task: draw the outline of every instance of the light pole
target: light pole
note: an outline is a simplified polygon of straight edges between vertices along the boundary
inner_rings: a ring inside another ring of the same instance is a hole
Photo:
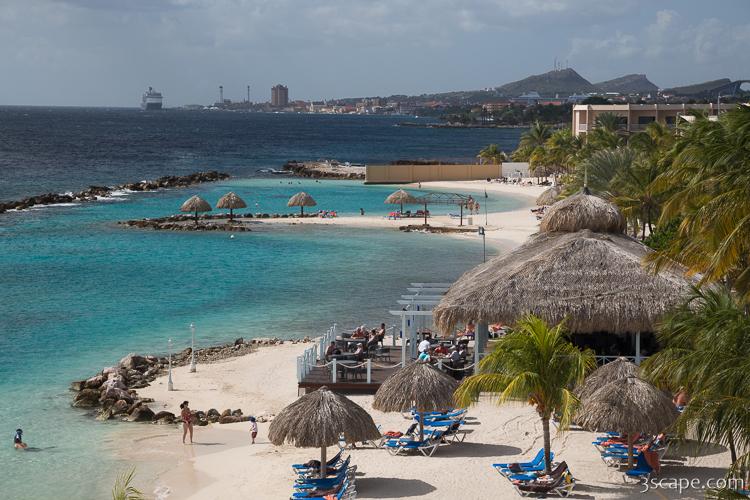
[[[168,343],[169,354],[168,361],[169,365],[168,366],[168,391],[174,391],[172,376],[172,340],[173,339],[169,338]]]
[[[195,327],[193,323],[190,324],[191,336],[191,362],[189,372],[193,373],[196,372],[196,367],[195,350],[194,346],[195,340]]]
[[[481,226],[478,229],[478,233],[483,239],[483,262],[486,262],[486,245],[485,228]]]

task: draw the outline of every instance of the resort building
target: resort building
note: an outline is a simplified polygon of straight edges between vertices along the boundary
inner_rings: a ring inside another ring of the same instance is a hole
[[[285,85],[278,84],[271,88],[272,96],[271,101],[271,105],[275,107],[284,107],[289,104],[288,89]]]
[[[584,105],[580,104],[573,107],[572,126],[573,134],[577,136],[584,134],[596,126],[597,117],[605,113],[616,114],[620,119],[620,128],[628,132],[637,132],[645,129],[649,123],[656,122],[670,126],[674,126],[680,117],[687,116],[696,111],[710,115],[717,115],[717,103],[707,104],[618,104],[596,105]],[[721,111],[727,111],[734,108],[737,104],[721,104]]]

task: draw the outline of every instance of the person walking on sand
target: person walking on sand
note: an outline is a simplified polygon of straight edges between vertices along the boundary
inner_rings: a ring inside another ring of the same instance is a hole
[[[257,422],[255,417],[251,416],[250,415],[249,420],[251,423],[251,427],[250,431],[251,435],[251,440],[252,438],[251,444],[255,444],[255,440],[257,436],[258,432],[258,427]]]
[[[24,450],[29,447],[28,446],[27,444],[23,442],[23,438],[22,437],[23,432],[21,428],[17,429],[14,438],[14,445],[15,449],[20,450]]]
[[[188,401],[184,401],[180,406],[181,410],[181,417],[183,424],[183,434],[182,441],[185,445],[185,438],[189,431],[190,440],[190,444],[193,444],[193,432],[192,413],[189,407]]]

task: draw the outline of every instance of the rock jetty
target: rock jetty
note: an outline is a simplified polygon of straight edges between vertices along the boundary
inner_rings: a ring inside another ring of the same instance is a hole
[[[246,219],[278,219],[317,218],[321,216],[316,212],[302,215],[298,213],[289,214],[249,213],[244,214],[238,213],[234,214],[234,222],[230,223],[226,214],[205,214],[199,215],[197,225],[193,215],[180,214],[163,217],[138,219],[118,222],[118,224],[132,227],[157,230],[178,231],[221,231],[236,232],[253,231],[247,223]]]
[[[74,393],[72,407],[88,409],[97,420],[108,420],[112,419],[130,422],[147,422],[159,424],[171,424],[179,422],[179,416],[167,411],[155,411],[148,406],[154,400],[138,396],[137,390],[148,386],[158,377],[167,373],[169,360],[166,356],[143,355],[131,353],[120,360],[116,365],[105,368],[88,379],[71,382],[70,388]],[[271,346],[285,343],[277,338],[259,338],[246,341],[242,338],[237,338],[233,343],[195,350],[197,363],[205,364],[240,356],[251,353],[260,346]],[[249,420],[249,415],[244,415],[241,409],[226,409],[221,412],[213,408],[206,411],[196,410],[192,412],[195,425],[203,426],[212,423],[231,423]],[[190,363],[191,348],[187,348],[173,355],[172,366],[183,366]],[[274,415],[255,415],[259,422],[271,420]],[[300,340],[296,339],[287,342],[312,342],[308,336]]]
[[[137,192],[179,187],[185,187],[196,184],[221,180],[229,178],[229,174],[216,171],[198,172],[183,176],[164,176],[154,180],[147,180],[115,186],[92,186],[77,193],[63,194],[49,193],[28,197],[20,200],[5,202],[0,202],[0,214],[10,210],[22,210],[38,205],[49,205],[95,201],[100,198],[108,197],[115,191],[121,191],[125,190]]]
[[[340,163],[334,160],[311,162],[301,162],[292,160],[283,165],[283,170],[291,172],[296,176],[318,179],[337,179],[364,180],[366,167],[362,166],[354,166]]]

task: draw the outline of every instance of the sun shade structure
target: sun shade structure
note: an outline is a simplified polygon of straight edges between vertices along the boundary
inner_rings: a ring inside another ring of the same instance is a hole
[[[575,391],[580,400],[589,396],[605,385],[616,380],[633,376],[638,376],[639,371],[638,366],[623,356],[613,361],[605,364],[592,372]]]
[[[554,204],[542,220],[540,232],[532,236],[520,247],[509,253],[495,258],[468,271],[452,285],[434,310],[435,322],[442,331],[450,331],[458,322],[513,323],[528,313],[532,313],[554,324],[566,319],[566,327],[573,333],[604,332],[618,334],[647,332],[654,331],[656,322],[690,295],[691,285],[677,267],[654,274],[642,267],[642,259],[652,251],[638,241],[624,234],[625,222],[617,207],[595,196],[581,193]]]
[[[384,202],[386,204],[396,204],[400,205],[400,210],[403,214],[403,204],[413,204],[417,203],[417,199],[409,193],[401,189],[400,189],[387,197]]]
[[[457,381],[443,372],[426,363],[420,362],[412,362],[399,369],[383,382],[374,397],[373,408],[385,412],[406,412],[414,410],[420,413],[435,411],[449,410],[455,407],[454,393],[458,386]],[[423,439],[423,422],[420,417],[420,440]]]
[[[669,396],[649,383],[635,376],[629,376],[608,383],[581,401],[576,420],[584,429],[592,431],[614,431],[628,435],[628,466],[631,467],[633,462],[632,451],[632,436],[638,433],[657,435],[668,429],[674,422],[679,414]]]
[[[427,226],[427,208],[428,204],[448,205],[454,205],[459,207],[460,213],[460,225],[463,226],[463,209],[468,206],[472,199],[470,196],[467,196],[456,193],[436,192],[430,192],[416,199],[416,204],[423,204],[424,206],[425,217],[424,222]]]
[[[244,200],[237,195],[233,192],[229,192],[218,200],[216,207],[230,210],[230,220],[234,219],[233,218],[233,210],[236,209],[246,208],[247,206]]]
[[[299,192],[290,198],[286,206],[290,207],[299,206],[301,210],[301,215],[304,215],[304,206],[311,207],[318,205],[312,196],[304,192]]]
[[[536,202],[537,206],[547,206],[552,205],[557,202],[562,192],[562,186],[558,185],[549,188],[544,191],[537,197]]]
[[[313,447],[321,449],[321,477],[326,477],[326,448],[338,443],[342,433],[347,444],[379,438],[380,434],[372,418],[363,408],[344,396],[330,391],[325,386],[303,396],[283,409],[272,421],[269,428],[269,438],[273,444],[279,446],[286,442],[298,447]]]
[[[212,210],[210,204],[198,196],[196,195],[190,198],[184,202],[180,208],[181,212],[194,213],[196,224],[198,220],[198,212],[208,212]]]

